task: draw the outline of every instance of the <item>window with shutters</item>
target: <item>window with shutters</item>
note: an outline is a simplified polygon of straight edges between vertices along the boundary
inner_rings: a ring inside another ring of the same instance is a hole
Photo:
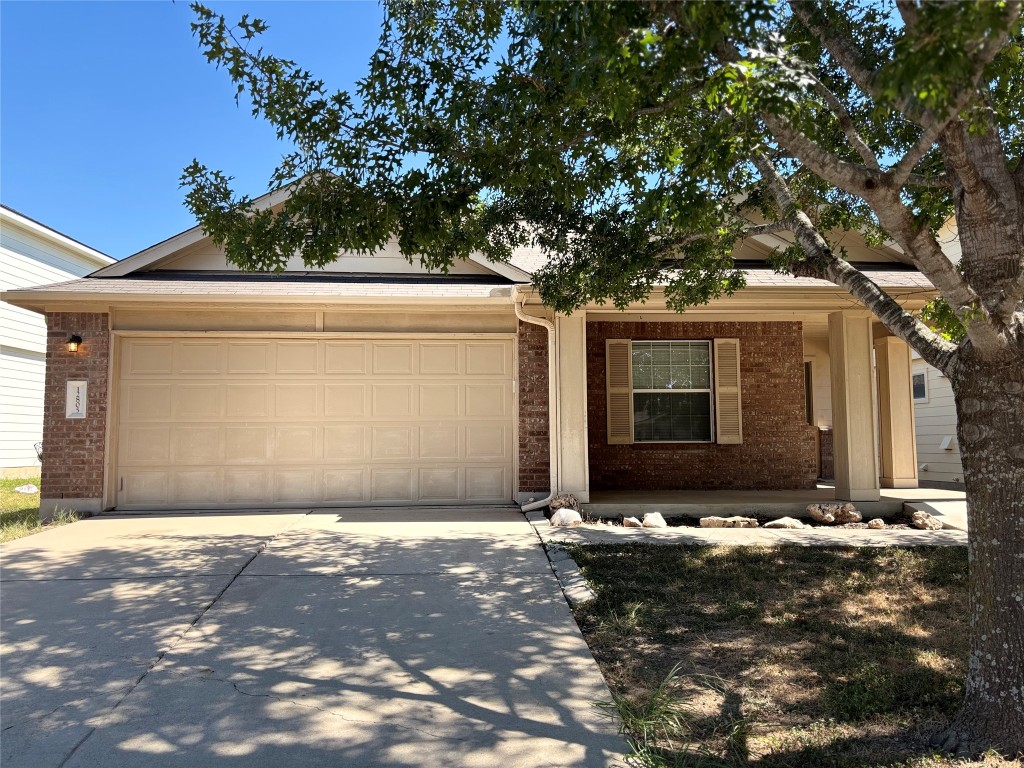
[[[631,341],[631,376],[633,408],[633,442],[710,442],[714,433],[713,421],[711,341]]]

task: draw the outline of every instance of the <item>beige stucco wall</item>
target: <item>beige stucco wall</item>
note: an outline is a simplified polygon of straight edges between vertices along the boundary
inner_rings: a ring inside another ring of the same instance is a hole
[[[804,335],[804,360],[812,363],[812,404],[814,425],[823,428],[831,428],[833,424],[829,343],[827,335]]]

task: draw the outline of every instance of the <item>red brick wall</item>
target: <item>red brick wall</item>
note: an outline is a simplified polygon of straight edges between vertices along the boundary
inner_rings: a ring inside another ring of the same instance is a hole
[[[547,492],[550,485],[548,391],[548,332],[544,327],[520,321],[518,339],[518,364],[519,450],[519,492]]]
[[[41,480],[41,498],[46,499],[79,498],[101,499],[103,490],[104,461],[110,343],[107,314],[89,313],[46,313],[48,329],[44,405],[43,456]],[[84,380],[88,382],[86,419],[68,419],[65,415],[66,384],[67,380]],[[77,352],[67,352],[66,341],[73,334],[79,335],[84,341]]]
[[[817,468],[816,428],[806,424],[805,410],[802,330],[800,322],[666,322],[662,323],[596,322],[587,324],[588,420],[590,483],[593,490],[630,489],[799,489],[815,487]],[[607,440],[605,366],[605,340],[609,338],[634,339],[712,339],[716,337],[740,338],[743,441],[741,445],[695,444],[652,444],[608,445]]]

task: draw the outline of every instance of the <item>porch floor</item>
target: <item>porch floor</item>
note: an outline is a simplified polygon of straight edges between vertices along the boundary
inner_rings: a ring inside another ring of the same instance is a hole
[[[722,516],[757,514],[776,517],[785,516],[804,516],[807,504],[836,501],[834,485],[821,483],[816,489],[775,491],[770,490],[716,491],[680,490],[635,490],[591,491],[590,502],[582,505],[586,512],[597,517],[640,516],[649,512],[659,512],[665,516],[699,517],[713,514]],[[854,503],[865,516],[889,515],[899,513],[905,504],[926,503],[933,506],[954,509],[961,507],[966,511],[965,492],[956,490],[925,488],[903,489],[883,489],[879,501]]]

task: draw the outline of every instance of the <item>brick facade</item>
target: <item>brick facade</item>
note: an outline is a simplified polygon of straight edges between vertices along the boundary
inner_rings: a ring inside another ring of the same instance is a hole
[[[519,492],[524,493],[548,493],[550,484],[548,389],[548,332],[544,327],[520,321],[518,339],[519,475]]]
[[[632,489],[640,490],[707,489],[814,489],[818,462],[816,428],[806,423],[805,409],[802,328],[800,322],[656,322],[596,322],[587,324],[588,423],[590,483],[593,490]],[[611,338],[641,340],[663,340],[712,339],[718,337],[739,338],[743,429],[742,445],[719,445],[714,443],[609,445],[607,441],[605,366],[605,340]]]
[[[46,378],[44,400],[43,455],[41,482],[42,513],[45,517],[55,507],[61,507],[63,499],[92,500],[92,504],[74,504],[79,512],[97,511],[103,492],[110,342],[107,313],[55,313],[47,312],[46,316],[47,330]],[[69,379],[88,381],[86,419],[70,419],[65,416],[66,383]],[[71,334],[78,334],[84,340],[77,352],[67,352],[66,343]]]

